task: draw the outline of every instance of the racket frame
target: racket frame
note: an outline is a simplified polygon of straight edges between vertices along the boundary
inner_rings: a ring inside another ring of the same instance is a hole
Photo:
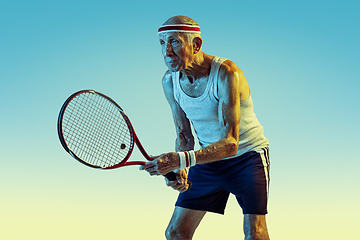
[[[128,117],[125,113],[123,109],[113,100],[109,97],[99,92],[92,90],[83,90],[76,92],[69,97],[64,103],[59,113],[57,127],[59,139],[64,149],[74,158],[81,163],[93,168],[104,169],[113,169],[125,166],[136,165],[142,165],[146,163],[145,161],[132,161],[128,162],[128,158],[129,159],[133,151],[134,147],[134,142],[142,154],[149,162],[154,159],[150,156],[149,156],[140,142]],[[103,97],[113,103],[119,111],[127,124],[128,128],[131,133],[132,141],[131,140],[132,145],[130,146],[127,154],[121,162],[112,166],[106,167],[97,166],[85,161],[75,154],[68,146],[64,137],[62,133],[62,123],[64,115],[65,110],[69,104],[71,100],[84,93],[91,93],[99,95]]]
[[[81,163],[87,166],[98,169],[113,169],[125,166],[138,165],[142,165],[146,163],[145,161],[133,161],[127,162],[131,155],[133,151],[134,147],[134,143],[136,144],[139,150],[145,158],[150,161],[154,159],[146,152],[144,148],[140,142],[130,121],[128,117],[125,113],[123,109],[113,100],[109,97],[99,92],[92,90],[82,90],[72,94],[64,103],[59,113],[57,126],[58,134],[61,143],[64,149],[75,159]],[[85,161],[75,154],[68,146],[63,136],[62,131],[62,122],[65,110],[69,104],[71,100],[81,94],[86,93],[86,92],[90,93],[97,94],[105,98],[115,105],[124,118],[131,133],[132,139],[130,148],[127,154],[121,162],[112,166],[107,167],[103,167],[89,163]],[[164,176],[171,181],[176,181],[176,175],[174,172],[170,172],[164,175]],[[192,183],[188,180],[189,187]]]

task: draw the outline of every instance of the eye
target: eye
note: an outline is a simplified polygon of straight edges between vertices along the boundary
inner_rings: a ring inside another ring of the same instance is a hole
[[[179,40],[175,39],[174,39],[170,42],[174,45],[175,45],[179,44]]]
[[[160,44],[162,45],[166,42],[164,40],[160,40]]]

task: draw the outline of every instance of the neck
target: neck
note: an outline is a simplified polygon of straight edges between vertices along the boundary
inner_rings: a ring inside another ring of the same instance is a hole
[[[213,57],[204,53],[201,50],[200,52],[196,54],[192,62],[186,68],[186,69],[181,70],[181,73],[187,75],[190,81],[196,81],[196,80],[201,78],[206,77],[210,74],[211,65]]]

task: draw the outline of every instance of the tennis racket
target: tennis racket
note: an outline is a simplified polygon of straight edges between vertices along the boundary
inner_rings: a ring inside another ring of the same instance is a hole
[[[89,167],[101,169],[113,169],[125,166],[136,165],[142,165],[146,163],[145,161],[128,161],[133,151],[135,143],[146,160],[154,160],[145,150],[139,140],[129,119],[120,106],[113,100],[104,94],[91,90],[82,90],[73,94],[66,100],[61,109],[59,115],[57,128],[60,141],[64,149],[75,159]],[[176,175],[173,171],[164,176],[172,181],[176,180]]]

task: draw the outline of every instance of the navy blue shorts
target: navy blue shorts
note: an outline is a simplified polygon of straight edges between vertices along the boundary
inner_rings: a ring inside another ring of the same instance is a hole
[[[242,209],[244,214],[267,214],[267,206],[269,182],[269,151],[267,147],[258,151],[252,151],[235,158],[204,164],[196,165],[190,168],[188,179],[192,182],[191,189],[179,195],[176,205],[185,208],[212,212],[222,214],[224,214],[225,207],[230,193],[235,195],[238,202]]]

